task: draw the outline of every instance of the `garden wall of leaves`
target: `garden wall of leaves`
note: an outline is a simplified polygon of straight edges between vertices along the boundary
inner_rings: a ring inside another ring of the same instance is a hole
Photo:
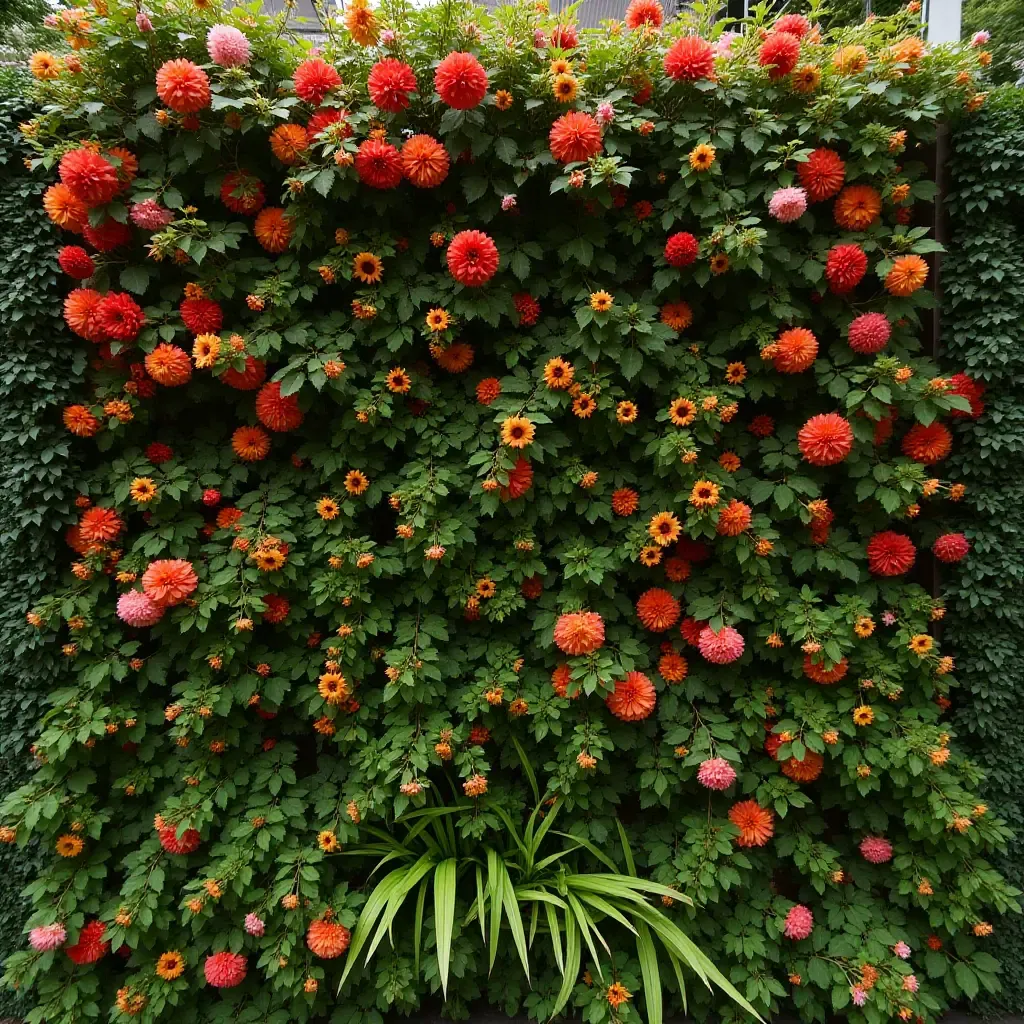
[[[28,173],[21,162],[30,154],[17,128],[32,112],[23,98],[0,97],[0,216],[17,227],[0,251],[0,384],[0,471],[4,484],[0,499],[0,542],[8,599],[0,612],[0,791],[10,792],[30,777],[32,761],[28,748],[45,707],[46,692],[63,676],[67,666],[53,643],[54,635],[25,633],[21,604],[57,582],[64,563],[61,522],[70,522],[76,463],[66,436],[56,417],[81,379],[84,359],[76,371],[55,348],[57,339],[71,340],[59,312],[58,271],[54,256],[59,234],[39,207],[44,182]],[[21,891],[39,867],[36,843],[24,847],[0,846],[0,918],[9,923],[23,919],[29,908]],[[24,1009],[24,1001],[9,990],[0,991],[0,1014]],[[10,928],[0,938],[0,956],[21,945]],[[26,90],[28,75],[9,83],[12,93]]]
[[[919,5],[827,37],[806,17],[757,15],[745,37],[728,36],[702,7],[666,27],[656,0],[633,0],[626,21],[587,34],[530,3],[489,13],[464,5],[351,4],[315,55],[255,9],[97,0],[52,17],[56,52],[33,55],[33,110],[9,110],[22,127],[1,187],[20,231],[0,268],[27,280],[2,308],[7,478],[29,481],[5,497],[13,764],[31,731],[36,773],[0,806],[0,839],[34,875],[24,946],[7,960],[6,982],[30,993],[32,1024],[94,1019],[321,1020],[370,1024],[445,996],[456,1018],[483,1001],[542,1019],[564,1004],[594,1024],[651,1018],[683,1003],[676,971],[658,972],[646,927],[672,939],[664,967],[690,961],[662,919],[674,920],[762,1013],[932,1021],[948,1003],[998,988],[991,946],[1019,894],[992,866],[1009,838],[999,799],[956,739],[951,711],[981,738],[989,720],[957,697],[961,664],[984,685],[968,629],[926,587],[922,549],[989,588],[988,542],[953,519],[983,495],[943,421],[959,423],[961,443],[995,444],[981,413],[984,356],[950,350],[941,368],[922,354],[930,314],[927,157],[938,120],[974,116],[984,103],[985,44],[929,52],[917,35]],[[445,918],[442,897],[411,904],[367,971],[345,957],[382,853],[417,865],[418,811],[433,812],[458,914]],[[511,840],[557,813],[560,857],[536,876]],[[530,952],[513,926],[515,905],[565,890],[611,884],[530,923]],[[632,933],[621,883],[596,880],[609,870],[642,876],[662,897]],[[472,884],[481,865],[510,872],[507,926],[479,927],[495,891]],[[713,997],[691,983],[690,1004],[705,1013]]]
[[[969,534],[975,551],[963,574],[944,580],[951,613],[946,635],[956,650],[965,692],[959,700],[955,719],[973,753],[986,772],[988,789],[1001,803],[1009,821],[1024,822],[1024,780],[1018,752],[1024,729],[1020,710],[1023,699],[1024,607],[1020,596],[1024,570],[1024,409],[1021,402],[1024,368],[1024,301],[1019,284],[1019,269],[1024,263],[1024,91],[1001,89],[977,120],[961,125],[953,137],[948,206],[952,235],[943,275],[942,344],[947,354],[985,385],[985,415],[958,430],[957,472],[968,485],[963,518],[953,522]],[[1005,973],[1003,990],[993,1003],[998,1009],[1020,1013],[1024,1008],[1024,934],[1019,919],[1012,917],[994,939]],[[1019,836],[1000,866],[1018,886],[1024,878],[1023,850]]]

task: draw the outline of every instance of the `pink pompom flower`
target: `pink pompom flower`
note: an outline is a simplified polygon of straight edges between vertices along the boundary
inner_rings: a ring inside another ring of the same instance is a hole
[[[731,58],[733,45],[737,39],[741,38],[740,34],[732,31],[726,31],[717,39],[713,46],[713,52],[716,57]]]
[[[905,942],[901,940],[894,945],[892,951],[897,957],[903,960],[908,960],[912,952],[909,945]]]
[[[29,934],[29,943],[32,949],[42,952],[48,952],[61,948],[66,940],[67,934],[65,927],[60,922],[41,926],[32,929]]]
[[[247,958],[241,954],[225,951],[208,956],[204,963],[204,973],[206,980],[211,986],[219,988],[229,988],[237,986],[245,979],[247,970]]]
[[[119,618],[129,625],[137,628],[148,627],[156,624],[163,616],[164,610],[143,592],[132,590],[123,594],[118,598],[117,607],[117,613]]]
[[[848,342],[851,349],[860,354],[873,354],[882,350],[889,341],[891,334],[891,326],[886,316],[878,312],[869,312],[857,316],[850,322],[848,333]]]
[[[720,757],[705,760],[699,766],[697,776],[698,782],[706,788],[717,791],[725,790],[736,780],[737,774],[728,761]]]
[[[861,1007],[867,1002],[867,991],[861,985],[853,985],[850,990],[852,1000],[855,1006]]]
[[[902,990],[912,993],[917,993],[919,985],[918,980],[914,974],[910,974],[903,977]]]
[[[145,12],[139,11],[136,16],[136,25],[140,32],[147,33],[153,31],[153,25],[151,20]]]
[[[250,44],[244,33],[232,26],[221,24],[217,24],[210,29],[207,35],[207,49],[211,59],[215,63],[224,67],[232,67],[246,65],[250,59]]]
[[[155,199],[149,198],[139,203],[133,204],[130,210],[130,216],[133,223],[144,230],[159,231],[168,225],[174,218],[174,213],[160,205]]]
[[[769,214],[782,223],[789,223],[796,220],[806,212],[808,203],[806,190],[798,186],[776,189],[769,202]]]
[[[701,631],[698,640],[698,647],[701,654],[708,661],[717,664],[728,664],[735,661],[742,656],[745,646],[744,638],[737,630],[729,626],[724,626],[717,633],[708,626]]]
[[[979,47],[986,44],[990,41],[991,35],[989,31],[985,30],[980,30],[974,34],[971,40],[971,47]]]
[[[517,198],[515,194],[508,194],[503,196],[501,202],[501,207],[503,211],[507,212],[515,208],[517,204]]]
[[[257,937],[262,937],[265,932],[265,922],[257,914],[250,912],[245,916],[244,923],[244,928],[247,934]]]
[[[794,940],[802,940],[810,936],[814,924],[813,915],[809,908],[798,903],[790,909],[785,920],[784,933],[787,938]]]
[[[864,859],[873,864],[880,864],[885,863],[892,859],[893,851],[891,843],[883,837],[870,836],[863,839],[859,846],[860,851]]]
[[[613,121],[616,114],[614,106],[609,102],[603,102],[598,105],[596,117],[600,124],[607,124]]]

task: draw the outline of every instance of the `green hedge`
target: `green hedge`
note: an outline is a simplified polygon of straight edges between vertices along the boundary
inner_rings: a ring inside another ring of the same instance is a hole
[[[992,797],[1012,824],[1024,821],[1024,770],[1019,752],[1024,739],[1024,673],[1024,401],[1024,292],[1021,288],[1021,269],[1024,265],[1024,89],[1005,89],[994,94],[982,116],[965,124],[954,137],[949,202],[952,233],[949,256],[944,260],[942,342],[945,353],[986,385],[984,416],[963,426],[956,470],[968,487],[961,523],[975,549],[950,580],[946,587],[951,611],[948,635],[958,653],[958,677],[972,694],[957,714],[961,739],[971,737],[978,762],[985,768]],[[1003,964],[1003,990],[994,1008],[1015,1012],[1024,1011],[1024,925],[1018,916],[1001,921],[996,954]],[[1001,866],[1012,884],[1024,884],[1024,832]]]
[[[0,221],[9,227],[0,250],[0,457],[0,562],[3,568],[4,600],[0,607],[0,791],[7,792],[24,782],[31,768],[31,732],[43,711],[43,700],[64,668],[53,637],[24,629],[24,612],[38,594],[50,586],[61,547],[63,522],[54,519],[54,508],[70,521],[74,495],[69,491],[71,450],[58,413],[70,391],[80,383],[82,366],[73,367],[53,340],[65,336],[57,285],[56,234],[39,205],[42,183],[25,171],[22,161],[25,153],[17,127],[31,112],[17,99],[0,100]],[[27,879],[38,873],[34,853],[0,846],[0,918],[7,926],[0,935],[0,957],[23,944],[19,925],[27,913],[20,894]],[[7,992],[0,993],[0,1015],[17,1010],[16,1003]]]

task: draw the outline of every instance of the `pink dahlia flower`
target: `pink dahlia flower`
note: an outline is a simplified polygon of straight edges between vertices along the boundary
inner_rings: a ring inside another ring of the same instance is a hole
[[[716,57],[732,58],[732,47],[735,41],[740,38],[740,34],[735,32],[728,31],[723,33],[713,45],[713,52]]]
[[[786,917],[784,931],[786,937],[795,940],[801,940],[810,936],[814,924],[812,912],[805,905],[797,904],[791,908]]]
[[[506,194],[501,201],[501,207],[503,211],[509,211],[515,208],[517,204],[517,198],[515,194]]]
[[[893,855],[893,849],[891,843],[883,837],[866,837],[860,844],[859,848],[864,859],[871,863],[880,864],[890,861]]]
[[[207,957],[204,963],[204,973],[206,980],[211,986],[221,988],[229,988],[237,986],[245,979],[247,971],[247,959],[244,955],[223,951]]]
[[[894,945],[892,952],[899,958],[903,960],[908,960],[911,954],[911,949],[907,943],[901,940]]]
[[[265,932],[265,922],[256,914],[251,912],[246,915],[244,922],[244,928],[247,934],[258,937],[262,937]]]
[[[29,932],[29,943],[32,949],[42,952],[52,951],[62,947],[66,939],[67,935],[65,927],[60,922],[34,928]]]
[[[145,12],[139,11],[136,16],[136,24],[139,31],[145,33],[153,31],[153,25],[151,20]]]
[[[884,625],[891,626],[895,624],[897,620],[896,614],[888,610],[882,613],[882,621]]]
[[[855,1006],[861,1007],[867,1002],[867,991],[861,985],[853,985],[850,990],[852,1000]]]
[[[616,114],[614,106],[609,102],[603,102],[598,105],[596,117],[599,122],[603,124],[607,124],[613,121]]]
[[[133,204],[130,210],[130,216],[133,223],[144,230],[159,231],[166,227],[174,218],[174,213],[160,205],[155,199],[150,198],[139,203]]]
[[[737,630],[729,626],[725,626],[717,633],[708,626],[703,629],[699,635],[698,644],[699,651],[706,660],[716,664],[728,664],[737,660],[744,653],[745,643],[743,637]]]
[[[721,791],[726,789],[737,779],[737,774],[727,760],[719,757],[705,760],[700,764],[697,775],[698,780],[704,787],[712,790]]]
[[[980,30],[974,34],[971,40],[971,47],[977,47],[982,46],[988,43],[991,37],[990,32],[986,30]]]
[[[117,615],[127,624],[134,627],[148,627],[156,624],[163,616],[164,610],[143,592],[132,590],[123,594],[118,598],[117,607]]]
[[[806,212],[808,203],[806,191],[802,187],[795,186],[777,189],[773,194],[769,202],[769,214],[782,223],[789,223],[796,220]]]
[[[245,34],[235,27],[221,24],[212,26],[207,36],[207,49],[213,62],[225,67],[231,67],[244,65],[248,63],[250,58],[250,44]]]
[[[877,312],[869,312],[857,316],[850,324],[848,332],[848,342],[851,349],[860,354],[875,354],[885,347],[891,337],[891,325],[884,314]]]
[[[913,973],[903,977],[902,985],[902,989],[907,992],[916,993],[918,990],[918,980]]]

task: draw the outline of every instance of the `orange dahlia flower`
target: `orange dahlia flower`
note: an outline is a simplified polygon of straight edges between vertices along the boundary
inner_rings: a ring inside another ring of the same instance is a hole
[[[311,922],[307,931],[306,943],[311,952],[316,956],[323,959],[332,959],[341,955],[347,950],[350,940],[350,933],[348,928],[337,922],[324,919],[319,919]]]
[[[654,685],[646,675],[637,671],[630,671],[624,679],[616,681],[613,692],[606,697],[606,705],[615,716],[624,721],[639,721],[648,717],[654,709],[656,702],[656,693]]]
[[[756,801],[751,799],[736,803],[729,811],[729,820],[741,831],[735,842],[738,847],[758,847],[766,845],[774,832],[774,815],[771,810],[760,806]]]
[[[159,98],[168,107],[178,113],[194,113],[209,106],[211,97],[208,77],[203,70],[187,59],[176,59],[164,63],[156,73],[156,87]]]
[[[681,614],[681,607],[678,600],[669,592],[661,588],[651,588],[643,593],[637,601],[636,608],[637,616],[644,627],[652,632],[664,632],[677,623]]]
[[[906,297],[918,290],[925,284],[928,276],[928,266],[926,262],[921,256],[914,254],[898,257],[893,264],[885,279],[885,288],[893,295],[897,297]]]
[[[803,372],[812,366],[819,350],[819,344],[814,334],[805,328],[793,328],[783,332],[775,344],[775,354],[773,358],[773,366],[780,372],[789,374]]]
[[[571,655],[587,654],[597,650],[604,644],[605,630],[603,619],[598,613],[587,611],[562,614],[557,621],[553,633],[555,644],[565,653]]]
[[[190,561],[180,559],[158,560],[151,563],[144,573],[142,579],[143,592],[155,603],[163,607],[175,606],[185,600],[198,587],[198,578]]]
[[[265,207],[257,216],[254,225],[254,233],[261,246],[267,251],[274,254],[283,252],[287,248],[292,235],[293,224],[291,219],[281,207]]]
[[[80,234],[88,222],[88,210],[85,203],[74,194],[69,187],[61,182],[49,187],[44,194],[42,203],[45,211],[52,221],[60,227]]]
[[[241,460],[247,462],[262,461],[269,453],[271,444],[269,435],[261,427],[243,426],[236,429],[232,436],[232,449]]]
[[[447,150],[438,140],[427,134],[419,134],[411,137],[405,142],[401,150],[401,163],[403,175],[417,188],[433,188],[441,184],[448,174],[450,162]]]
[[[848,185],[839,194],[834,203],[834,217],[837,224],[844,229],[855,231],[863,231],[872,225],[879,217],[882,207],[881,195],[871,185]]]
[[[188,382],[192,373],[192,364],[188,353],[179,347],[169,343],[160,343],[144,360],[145,368],[150,377],[158,383],[168,387],[180,386]]]
[[[272,153],[279,161],[287,166],[293,166],[302,162],[305,158],[308,148],[308,135],[306,129],[300,125],[289,123],[278,125],[272,132],[269,140]]]

